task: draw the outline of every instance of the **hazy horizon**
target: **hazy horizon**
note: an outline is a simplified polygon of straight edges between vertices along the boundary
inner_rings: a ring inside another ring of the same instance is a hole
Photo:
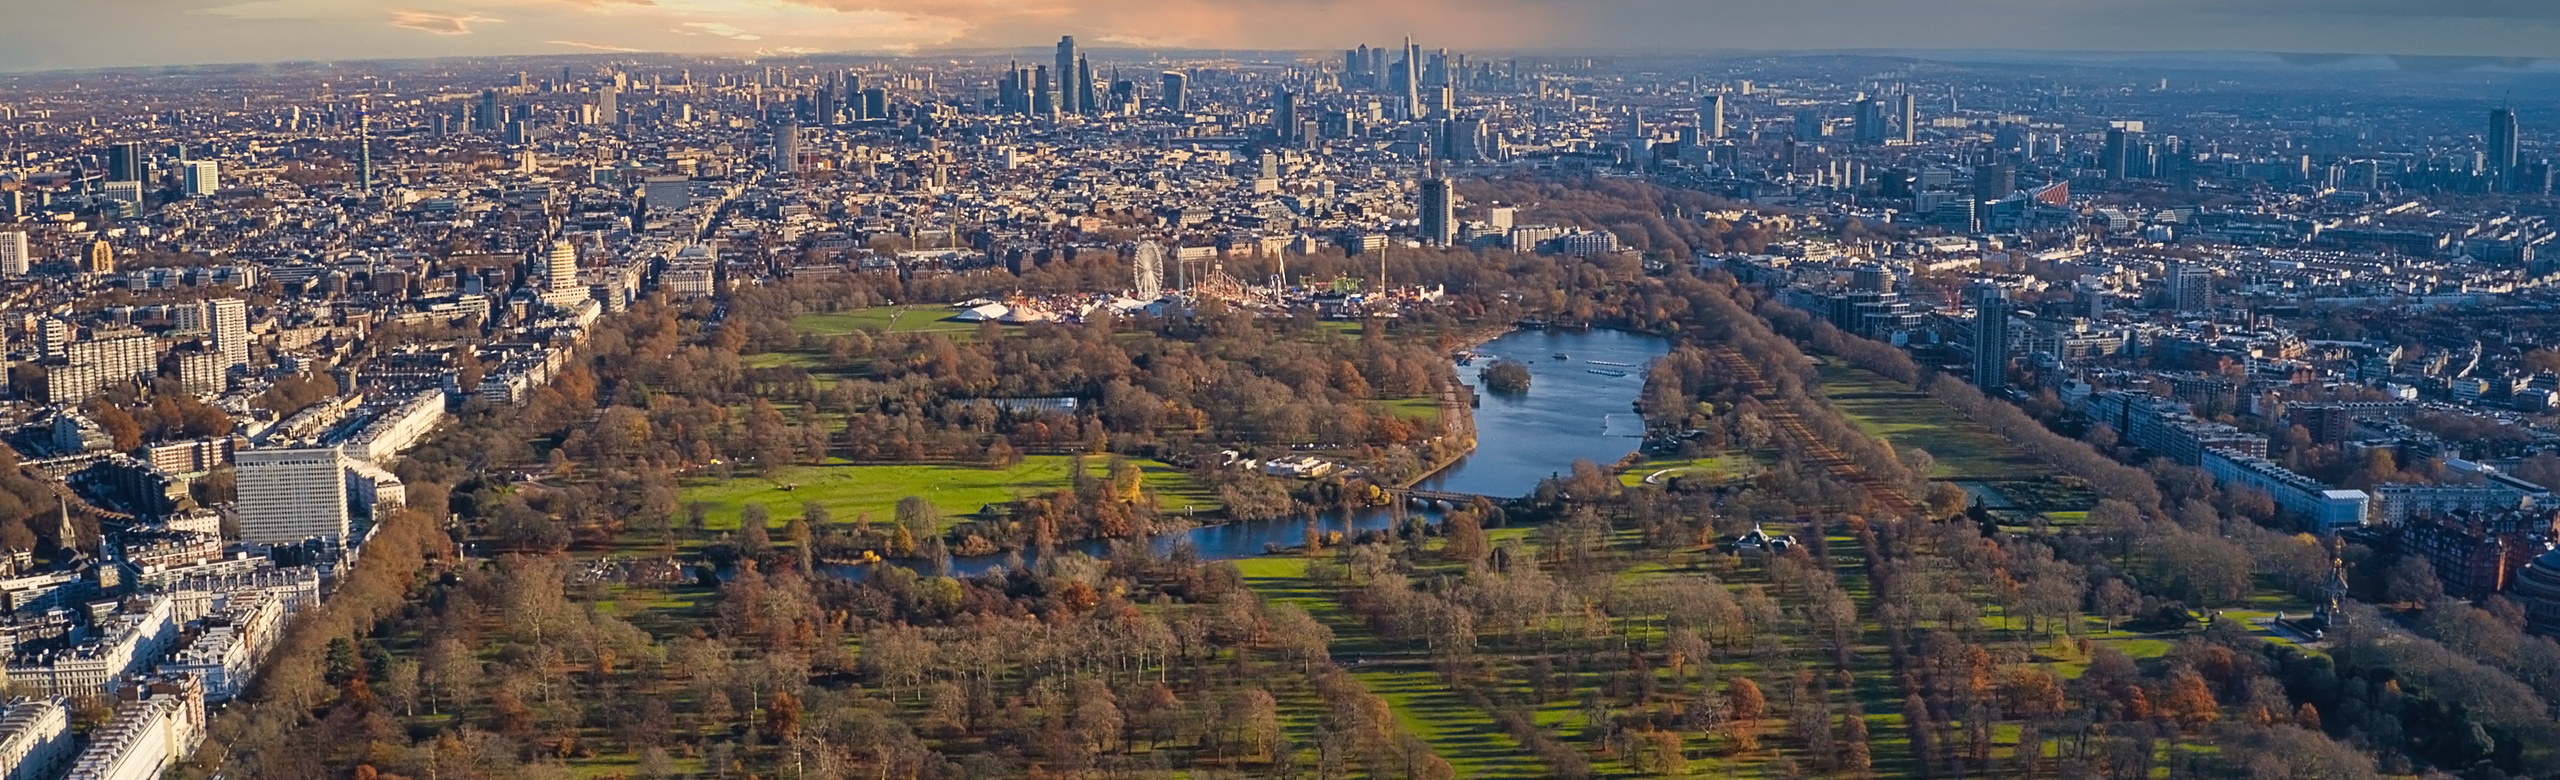
[[[1094,47],[1316,52],[1396,41],[1408,34],[1432,48],[1593,53],[2006,51],[2069,54],[2277,53],[2535,59],[2560,56],[2560,4],[2462,0],[2418,6],[2382,0],[2136,0],[2125,2],[2006,0],[1804,0],[1784,4],[1722,0],[1417,0],[1390,3],[1346,0],[405,0],[101,0],[26,15],[0,37],[0,70],[24,71],[480,56],[640,53],[770,56],[812,54],[886,55],[1040,47],[1067,33]]]

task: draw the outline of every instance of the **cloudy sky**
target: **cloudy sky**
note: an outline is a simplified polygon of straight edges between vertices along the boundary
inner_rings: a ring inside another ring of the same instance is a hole
[[[1480,49],[1961,49],[2334,52],[2531,57],[2560,55],[2560,0],[0,0],[0,7],[17,9],[0,29],[0,69],[17,70],[175,64],[615,51],[755,52],[900,52],[939,47],[1039,45],[1071,32],[1090,45],[1334,49],[1413,34],[1428,45]]]

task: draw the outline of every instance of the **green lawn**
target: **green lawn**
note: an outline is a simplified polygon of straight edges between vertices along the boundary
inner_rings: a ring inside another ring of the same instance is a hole
[[[1257,591],[1263,591],[1268,597],[1272,591],[1264,591],[1264,586],[1268,585],[1286,595],[1273,599],[1277,601],[1299,601],[1325,598],[1322,594],[1314,591],[1304,580],[1310,559],[1297,556],[1263,556],[1237,559],[1233,562],[1241,573]]]
[[[792,367],[807,369],[816,369],[824,364],[818,356],[797,352],[769,352],[741,356],[741,365],[746,368],[753,369]]]
[[[1500,728],[1491,715],[1469,703],[1463,695],[1453,691],[1426,667],[1396,670],[1361,668],[1351,675],[1388,702],[1402,728],[1425,741],[1436,754],[1449,762],[1460,778],[1547,777],[1546,766]]]
[[[875,307],[828,313],[803,314],[793,320],[794,327],[801,331],[822,336],[844,335],[857,331],[882,333],[926,332],[965,336],[974,333],[979,325],[952,319],[958,310],[947,304],[924,305]]]
[[[1961,417],[1939,401],[1891,379],[1832,360],[1820,367],[1825,392],[1845,418],[1864,432],[1890,442],[1897,450],[1916,448],[1925,450],[1936,460],[1930,478],[1944,480],[2037,479],[2051,476],[2055,470],[1982,426]]]
[[[1437,423],[1441,413],[1439,399],[1435,397],[1419,397],[1412,398],[1385,400],[1379,402],[1396,415],[1405,418],[1428,423]]]
[[[1239,559],[1234,561],[1249,587],[1269,603],[1290,604],[1303,608],[1336,632],[1330,650],[1335,657],[1367,657],[1390,653],[1395,650],[1372,634],[1336,600],[1331,589],[1317,585],[1306,576],[1312,559],[1302,556],[1281,554]]]
[[[1319,333],[1327,336],[1348,337],[1358,337],[1362,335],[1364,328],[1364,322],[1356,320],[1319,320],[1316,327]]]
[[[805,502],[816,501],[826,506],[838,522],[850,522],[867,513],[875,523],[892,519],[897,502],[908,495],[922,496],[934,503],[947,520],[954,522],[986,505],[1070,487],[1068,456],[1031,456],[1011,469],[995,470],[956,464],[834,464],[785,468],[771,479],[743,475],[732,479],[692,478],[684,480],[680,500],[685,506],[697,501],[709,503],[709,527],[714,530],[735,529],[739,513],[747,503],[763,503],[776,520],[797,515]],[[1216,500],[1183,471],[1155,460],[1133,460],[1144,472],[1147,485],[1159,494],[1159,510],[1177,514],[1189,506],[1205,512],[1217,508]],[[1097,476],[1107,472],[1107,458],[1089,456],[1086,469]]]
[[[1622,484],[1631,487],[1647,484],[1647,479],[1659,474],[1656,484],[1667,485],[1671,479],[1684,478],[1734,479],[1746,475],[1754,459],[1744,454],[1729,453],[1693,459],[1675,457],[1647,459],[1622,472],[1619,477]]]
[[[2112,634],[2092,632],[2091,637],[2093,644],[2113,648],[2138,661],[2166,656],[2183,634],[2137,634],[2120,629]],[[2073,659],[2053,663],[2051,667],[2055,673],[2066,679],[2076,679],[2086,672],[2089,665],[2087,659]]]

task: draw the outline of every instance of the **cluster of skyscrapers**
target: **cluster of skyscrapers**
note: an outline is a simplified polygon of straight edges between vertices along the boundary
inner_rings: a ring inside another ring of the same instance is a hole
[[[1400,96],[1397,116],[1411,120],[1426,115],[1423,100],[1424,84],[1430,83],[1443,94],[1442,106],[1450,105],[1445,91],[1451,89],[1448,53],[1444,50],[1434,54],[1427,73],[1423,61],[1423,51],[1408,36],[1397,51],[1398,57],[1390,65],[1386,49],[1363,46],[1345,52],[1345,85],[1359,85],[1375,92]]]
[[[1114,78],[1108,86],[1108,98],[1096,89],[1096,76],[1089,58],[1081,53],[1073,36],[1063,36],[1056,46],[1054,62],[1025,68],[1015,62],[998,81],[998,109],[1007,113],[1044,116],[1077,115],[1095,116],[1110,113],[1127,113],[1136,110],[1136,84]],[[1173,110],[1182,110],[1182,74],[1166,72],[1159,106]]]

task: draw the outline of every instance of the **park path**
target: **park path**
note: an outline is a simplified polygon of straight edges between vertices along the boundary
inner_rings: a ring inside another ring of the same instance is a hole
[[[1862,489],[1868,496],[1869,504],[1901,517],[1918,517],[1921,513],[1919,505],[1901,486],[1875,477],[1845,455],[1831,442],[1815,434],[1793,408],[1779,399],[1759,368],[1736,349],[1728,345],[1715,347],[1712,352],[1729,373],[1758,399],[1781,434],[1798,444],[1807,461],[1821,467],[1833,478]]]

